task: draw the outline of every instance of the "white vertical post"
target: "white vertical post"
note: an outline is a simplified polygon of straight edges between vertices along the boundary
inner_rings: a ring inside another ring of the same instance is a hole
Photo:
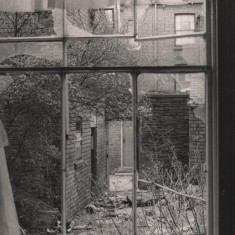
[[[123,121],[121,121],[121,167],[123,167],[123,156],[124,158],[123,153]]]
[[[138,147],[137,140],[137,82],[138,74],[136,73],[132,73],[132,85],[133,91],[132,102],[132,106],[133,112],[132,110],[133,118],[133,151],[134,155],[133,178],[133,234],[136,235],[137,235],[137,186],[138,188],[137,181],[137,176],[138,172],[137,167],[137,160],[138,162],[137,155],[138,157],[137,148]]]
[[[117,0],[116,6],[117,16],[117,23],[118,35],[121,31],[121,25],[120,10],[120,0]]]
[[[137,5],[138,1],[137,3],[138,0],[134,0],[134,7],[133,5],[134,10],[133,8],[134,14],[134,21],[133,19],[134,23],[134,36],[135,38],[138,37],[138,24],[137,9]]]
[[[157,3],[154,3],[154,22],[153,26],[154,24],[153,35],[156,36],[157,36]],[[157,40],[154,40],[153,45],[154,43],[154,65],[157,66],[157,59],[156,61],[157,55]]]

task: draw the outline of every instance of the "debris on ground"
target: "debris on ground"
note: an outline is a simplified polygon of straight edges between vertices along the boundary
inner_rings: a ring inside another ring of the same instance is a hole
[[[132,192],[126,191],[124,192],[116,192],[106,193],[98,199],[89,204],[74,220],[75,224],[72,230],[72,235],[84,235],[101,234],[106,235],[115,234],[113,235],[120,234],[127,235],[132,234],[132,216],[133,212],[132,207]],[[151,235],[170,235],[171,233],[169,226],[174,227],[174,222],[181,223],[181,228],[176,228],[178,234],[187,235],[192,233],[193,234],[190,226],[194,223],[194,212],[185,209],[186,216],[185,220],[179,216],[177,216],[177,211],[175,211],[179,203],[179,199],[174,199],[174,195],[171,193],[163,195],[155,192],[155,196],[151,191],[143,190],[137,190],[137,213],[138,217],[137,222],[137,227],[140,234]],[[172,218],[169,217],[170,213]],[[203,231],[202,227],[201,231]]]

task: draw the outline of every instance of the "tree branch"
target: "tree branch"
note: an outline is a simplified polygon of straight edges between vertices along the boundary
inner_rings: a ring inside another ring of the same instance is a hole
[[[141,180],[143,179],[138,179],[139,182],[141,182],[149,184],[153,184],[167,191],[173,192],[175,194],[185,197],[198,200],[203,202],[206,203],[208,202],[204,199],[200,197],[195,196],[182,193],[181,193],[177,191],[167,187],[151,181]]]

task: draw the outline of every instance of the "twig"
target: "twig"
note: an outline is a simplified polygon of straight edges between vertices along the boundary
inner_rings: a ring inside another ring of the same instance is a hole
[[[19,226],[20,228],[21,233],[24,235],[26,235],[25,231],[23,230],[21,226]]]
[[[162,185],[156,183],[151,181],[141,180],[143,179],[138,179],[139,182],[147,183],[149,184],[153,184],[163,189],[174,193],[181,196],[194,199],[199,200],[205,203],[207,202],[206,200],[200,197],[197,197],[195,196],[182,193],[181,193],[177,191]]]

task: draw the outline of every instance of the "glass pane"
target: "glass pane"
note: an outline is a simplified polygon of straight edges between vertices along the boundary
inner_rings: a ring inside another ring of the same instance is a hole
[[[84,37],[95,35],[106,35],[121,34],[119,35],[131,34],[133,35],[134,18],[133,17],[134,12],[133,9],[133,2],[129,1],[106,0],[100,1],[79,1],[69,0],[67,6],[67,34],[70,36]]]
[[[0,43],[0,67],[48,67],[61,66],[62,58],[62,43],[58,42],[25,42],[21,43]]]
[[[139,228],[139,234],[146,234],[150,233],[163,234],[205,234],[207,229],[206,226],[207,220],[206,216],[207,184],[206,180],[207,176],[206,165],[206,119],[205,94],[205,74],[143,74],[138,77],[139,122],[139,190],[146,190],[151,200],[149,200],[149,206],[142,207],[143,214],[139,213],[139,217],[147,221],[147,223],[152,225],[148,228]]]
[[[157,66],[192,65],[206,65],[206,44],[204,39],[200,37],[186,37],[182,38],[159,40],[155,40],[147,42],[143,42],[144,51],[142,53],[145,57],[145,62],[147,65],[147,62]]]
[[[162,0],[158,1],[153,1],[145,5],[137,6],[138,33],[139,37],[157,36],[188,33],[199,32],[205,31],[205,18],[206,14],[205,7],[205,0],[190,1],[178,0]],[[142,0],[138,0],[137,2],[142,2]]]
[[[113,234],[131,234],[132,228],[132,187],[133,143],[132,106],[132,96],[130,75],[126,74],[112,73],[89,73],[85,74],[73,74],[69,75],[70,124],[70,131],[69,140],[71,145],[74,144],[75,154],[68,154],[67,165],[67,169],[72,169],[68,173],[67,188],[71,190],[71,194],[68,198],[67,206],[68,216],[72,214],[76,215],[75,226],[83,225],[79,230],[82,234],[88,227],[90,233]],[[82,120],[82,130],[81,132],[75,123]],[[121,146],[123,146],[123,152],[129,156],[122,160],[122,155]],[[77,197],[73,199],[72,194],[77,191]],[[125,135],[125,142],[121,141]],[[126,174],[122,175],[122,172],[126,172]]]
[[[147,41],[135,41],[131,39],[100,39],[84,40],[80,41],[76,40],[72,40],[68,42],[68,62],[69,66],[141,66],[164,66],[187,65],[206,65],[206,55],[205,40],[201,38],[192,38],[196,42],[193,44],[189,44],[181,46],[175,46],[176,39],[155,40]]]
[[[139,52],[132,51],[132,46],[129,42],[129,40],[117,39],[91,39],[89,40],[80,40],[82,41],[74,40],[68,41],[68,65],[71,66],[123,66],[136,65],[139,59],[135,55]]]
[[[61,160],[61,138],[60,130],[61,122],[60,118],[61,108],[61,89],[60,80],[57,74],[44,75],[37,73],[23,73],[11,75],[0,75],[0,82],[1,91],[0,96],[0,118],[6,131],[8,139],[8,146],[5,146],[5,154],[8,166],[8,169],[13,191],[19,222],[23,229],[39,230],[43,227],[50,227],[59,211],[61,207],[61,168],[60,164]],[[4,219],[4,211],[1,211]],[[15,211],[10,211],[11,215]],[[2,143],[2,135],[1,137],[1,145]],[[1,158],[5,157],[1,154]],[[8,210],[6,208],[1,210]]]
[[[24,37],[47,36],[62,36],[62,19],[63,21],[62,12],[62,1],[54,0],[12,0],[8,1],[4,0],[0,0],[0,37]]]

